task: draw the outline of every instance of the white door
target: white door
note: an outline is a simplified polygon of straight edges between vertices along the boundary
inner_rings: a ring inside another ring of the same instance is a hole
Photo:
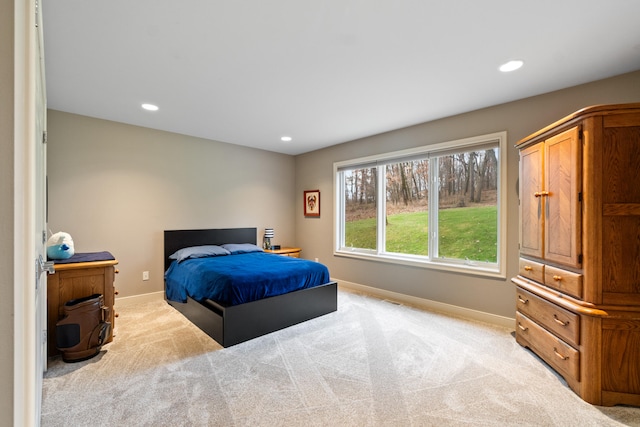
[[[44,66],[44,47],[42,43],[42,13],[37,13],[36,20],[36,30],[35,87],[35,142],[35,202],[35,225],[35,265],[36,270],[35,279],[35,337],[36,342],[34,348],[36,352],[35,359],[35,394],[36,419],[39,423],[41,412],[43,374],[47,366],[47,342],[46,338],[47,320],[47,305],[46,274],[53,271],[53,263],[46,262],[47,221],[46,160],[46,96]],[[36,0],[36,10],[40,9],[40,2]]]

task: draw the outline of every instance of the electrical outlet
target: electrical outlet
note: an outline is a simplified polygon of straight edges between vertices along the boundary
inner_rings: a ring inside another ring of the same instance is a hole
[[[143,271],[142,276],[142,280],[144,281],[148,281],[149,279],[149,271]]]

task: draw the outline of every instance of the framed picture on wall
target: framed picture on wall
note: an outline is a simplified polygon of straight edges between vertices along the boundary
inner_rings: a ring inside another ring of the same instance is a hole
[[[304,192],[304,215],[311,217],[320,217],[320,190],[309,190]]]

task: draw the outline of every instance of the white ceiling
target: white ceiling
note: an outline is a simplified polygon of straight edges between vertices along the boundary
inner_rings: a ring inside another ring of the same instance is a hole
[[[547,92],[640,69],[640,0],[379,0],[45,0],[43,6],[48,108],[294,155],[370,135]],[[511,59],[524,59],[524,68],[508,74],[497,71],[499,65]],[[155,103],[161,108],[152,114],[140,108],[141,102]],[[279,141],[284,134],[294,138],[290,143]]]

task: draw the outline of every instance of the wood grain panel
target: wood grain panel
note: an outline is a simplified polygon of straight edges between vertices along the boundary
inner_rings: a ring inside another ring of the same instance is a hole
[[[640,203],[617,203],[615,204],[605,204],[603,207],[603,216],[640,216]]]
[[[104,268],[95,268],[82,271],[80,270],[60,272],[59,301],[62,303],[59,307],[59,314],[61,317],[64,313],[64,304],[69,301],[94,294],[104,294],[105,284]]]
[[[602,385],[604,390],[626,393],[640,394],[640,320],[619,320],[603,319],[603,374]]]
[[[579,135],[579,127],[574,127],[545,141],[545,173],[544,178],[545,186],[548,196],[544,197],[545,210],[544,235],[544,258],[575,267],[580,267],[579,257],[581,248],[581,204],[578,199],[581,191],[581,171]]]
[[[625,114],[621,114],[605,115],[603,118],[603,124],[604,128],[617,128],[633,126],[637,126],[638,123],[640,123],[640,112],[628,112]]]
[[[602,147],[603,159],[603,167],[602,174],[603,178],[602,197],[604,204],[625,203],[640,203],[640,147],[640,125],[635,127],[609,128],[604,131],[604,143]]]
[[[520,216],[521,222],[520,235],[521,253],[536,257],[542,257],[543,243],[543,236],[542,229],[543,225],[542,204],[542,198],[534,195],[543,190],[543,144],[538,144],[523,150],[520,154]]]
[[[602,283],[603,299],[604,304],[621,303],[615,301],[616,297],[608,294],[625,294],[618,297],[628,304],[630,298],[635,299],[640,303],[640,216],[609,216],[603,218],[602,225],[603,250],[602,259],[602,267],[603,279]]]

